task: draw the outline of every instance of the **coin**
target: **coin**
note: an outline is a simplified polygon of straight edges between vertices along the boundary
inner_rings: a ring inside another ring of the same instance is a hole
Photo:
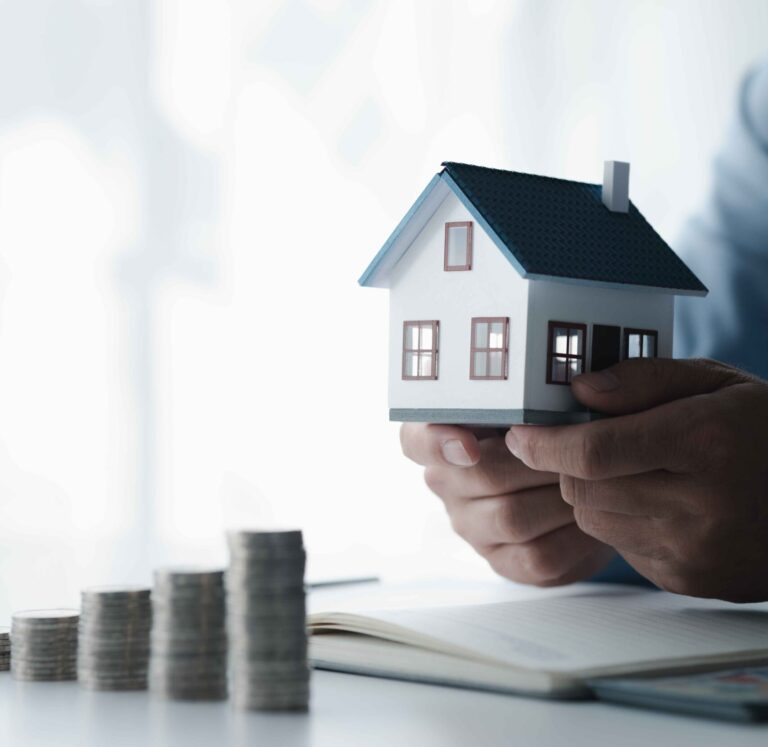
[[[226,573],[227,619],[230,647],[232,702],[239,708],[258,710],[306,710],[309,702],[309,670],[307,662],[306,612],[304,582],[306,558],[301,531],[271,532],[228,532],[227,541],[230,552],[230,564]]]
[[[227,629],[223,570],[178,567],[158,569],[154,575],[155,582],[152,594],[153,623],[150,636],[151,650],[149,673],[149,688],[156,696],[181,700],[221,700],[227,697]]]
[[[10,635],[10,669],[14,678],[20,680],[45,681],[55,681],[76,679],[76,672],[78,611],[69,609],[50,609],[48,610],[23,610],[13,614]],[[6,653],[5,636],[1,636]],[[3,661],[4,668],[9,668]]]
[[[78,666],[78,679],[85,688],[100,690],[129,690],[146,689],[150,646],[149,639],[151,619],[150,588],[141,586],[110,586],[87,587],[81,591],[81,615],[79,627]]]

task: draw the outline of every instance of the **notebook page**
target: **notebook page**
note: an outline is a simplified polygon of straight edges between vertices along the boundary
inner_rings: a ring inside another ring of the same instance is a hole
[[[699,600],[660,592],[608,588],[549,598],[434,609],[382,611],[368,616],[409,629],[418,635],[440,640],[453,650],[462,649],[482,658],[530,668],[567,673],[585,673],[653,661],[677,660],[722,654],[730,655],[763,651],[768,657],[768,605],[735,605],[709,600]]]

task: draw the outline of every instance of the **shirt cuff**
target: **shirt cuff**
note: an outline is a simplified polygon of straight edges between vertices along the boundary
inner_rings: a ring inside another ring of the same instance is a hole
[[[617,554],[610,563],[595,575],[587,580],[591,582],[604,583],[618,583],[641,586],[649,588],[658,588],[653,583],[640,574],[625,561],[624,558]]]

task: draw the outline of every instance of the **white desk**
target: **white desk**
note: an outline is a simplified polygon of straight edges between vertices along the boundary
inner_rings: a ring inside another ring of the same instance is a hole
[[[25,683],[13,681],[9,673],[0,673],[0,747],[212,747],[244,746],[383,747],[487,747],[495,745],[593,747],[647,745],[707,747],[768,745],[768,726],[733,725],[588,702],[559,702],[529,699],[327,672],[313,673],[310,714],[264,714],[235,711],[229,703],[183,703],[158,700],[145,693],[108,693],[87,691],[75,683]],[[509,597],[510,584],[495,580],[482,583],[475,580],[463,583],[451,582],[407,583],[331,589],[309,595],[313,609],[387,605],[409,607],[444,602],[489,602]],[[516,592],[522,597],[559,593],[521,587]]]
[[[73,683],[19,683],[7,673],[0,674],[0,744],[6,747],[221,747],[232,745],[291,747],[295,745],[374,747],[431,747],[509,745],[536,745],[600,747],[604,745],[689,745],[693,747],[767,745],[768,726],[731,725],[593,703],[556,703],[317,671],[314,675],[311,713],[296,715],[237,712],[228,703],[196,704],[160,701],[144,693],[92,693]]]

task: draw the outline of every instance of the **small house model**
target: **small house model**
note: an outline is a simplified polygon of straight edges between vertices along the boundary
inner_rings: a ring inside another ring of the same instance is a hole
[[[674,295],[706,295],[707,289],[645,219],[628,197],[629,163],[607,161],[601,185],[449,162],[429,183],[359,279],[360,285],[390,288],[389,399],[391,420],[484,425],[580,422],[592,418],[571,395],[570,382],[579,373],[604,369],[625,358],[672,356]]]

